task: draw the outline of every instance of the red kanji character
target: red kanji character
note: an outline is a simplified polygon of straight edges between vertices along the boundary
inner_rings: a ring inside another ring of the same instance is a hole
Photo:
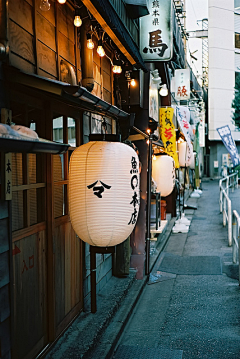
[[[185,120],[183,120],[183,122],[184,128],[189,129],[189,123]]]
[[[168,139],[172,138],[173,134],[172,133],[172,129],[170,128],[166,129],[168,128],[165,128],[164,134],[167,139],[170,140]]]
[[[25,260],[23,260],[24,266],[22,272],[23,275],[25,268],[27,272],[28,268],[26,264]]]

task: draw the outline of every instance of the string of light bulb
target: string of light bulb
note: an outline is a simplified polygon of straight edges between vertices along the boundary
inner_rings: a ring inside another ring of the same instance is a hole
[[[113,64],[113,61],[107,56],[105,51],[103,45],[104,35],[104,31],[100,36],[99,40],[98,41],[97,52],[100,57],[102,57],[106,56],[110,61],[112,66],[112,70],[114,74],[121,74],[122,72],[121,61],[116,57]],[[75,10],[74,21],[74,26],[78,28],[82,25],[82,20],[80,14],[80,8],[75,2]],[[87,34],[87,48],[91,50],[93,50],[95,46],[93,41],[92,39],[92,35],[94,32],[91,25],[91,29]],[[51,7],[49,0],[41,0],[39,8],[43,11],[49,11]],[[66,0],[57,0],[58,3],[62,5],[66,3],[68,1]],[[136,80],[132,79],[131,86],[135,86],[135,81]]]

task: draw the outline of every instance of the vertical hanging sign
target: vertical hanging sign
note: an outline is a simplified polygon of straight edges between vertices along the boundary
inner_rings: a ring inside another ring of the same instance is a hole
[[[12,200],[12,155],[11,153],[7,153],[6,155],[5,153],[5,200]]]
[[[139,19],[140,23],[140,52],[142,57],[144,61],[169,61],[172,57],[173,40],[172,25],[172,0],[147,0],[149,15],[144,16]]]
[[[179,69],[175,70],[175,96],[176,100],[186,100],[190,99],[190,70],[188,69]]]
[[[160,108],[160,128],[161,138],[163,142],[166,153],[174,159],[175,163],[175,168],[179,168],[179,164],[176,146],[176,136],[175,127],[172,120],[173,119],[174,109],[170,107],[166,107],[168,108]]]
[[[228,125],[225,125],[225,126],[218,128],[217,129],[218,132],[220,137],[221,137],[222,141],[229,153],[231,157],[232,162],[234,167],[240,164],[240,160],[237,148],[235,143],[232,137],[231,131]]]

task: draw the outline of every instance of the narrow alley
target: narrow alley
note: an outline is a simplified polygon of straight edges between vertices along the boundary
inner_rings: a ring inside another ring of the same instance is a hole
[[[236,273],[232,269],[232,248],[228,247],[227,236],[227,229],[222,226],[222,216],[219,212],[219,192],[218,181],[204,180],[202,197],[196,200],[197,208],[192,215],[187,215],[191,220],[190,231],[186,234],[172,234],[164,250],[161,254],[153,269],[149,280],[128,325],[121,338],[118,348],[113,357],[115,359],[129,358],[133,359],[146,358],[176,358],[191,359],[195,358],[206,359],[236,359],[240,357],[240,322],[239,315],[240,297],[238,281],[230,276],[235,277]],[[239,200],[240,194],[240,189],[231,194],[233,209],[240,210]]]

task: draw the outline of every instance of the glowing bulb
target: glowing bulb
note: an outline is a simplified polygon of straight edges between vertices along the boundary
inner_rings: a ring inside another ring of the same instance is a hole
[[[62,4],[66,3],[66,0],[58,0],[59,3]]]
[[[112,71],[114,72],[112,73],[119,74],[123,71],[122,70],[121,66],[117,65],[114,65]]]
[[[94,44],[92,40],[93,39],[88,39],[87,42],[87,48],[91,50],[94,48]]]
[[[156,160],[157,159],[156,155],[153,155],[153,160]]]
[[[76,15],[74,19],[74,24],[76,27],[80,27],[82,25],[82,21],[79,15]]]
[[[136,83],[135,79],[131,79],[131,83],[130,81],[131,86],[133,86],[133,88],[136,84]]]
[[[48,1],[49,0],[41,0],[40,7],[41,10],[44,11],[48,11],[50,9],[50,5]]]
[[[163,96],[163,97],[168,95],[168,90],[166,84],[163,84],[161,87],[160,91],[159,92],[160,95]]]
[[[118,73],[118,66],[116,65],[114,65],[112,69],[113,73]]]
[[[149,146],[149,140],[148,140],[146,142]]]
[[[102,46],[100,44],[97,49],[97,52],[100,57],[104,57],[105,56],[105,52]]]
[[[150,136],[151,131],[152,130],[148,129],[146,131]]]

